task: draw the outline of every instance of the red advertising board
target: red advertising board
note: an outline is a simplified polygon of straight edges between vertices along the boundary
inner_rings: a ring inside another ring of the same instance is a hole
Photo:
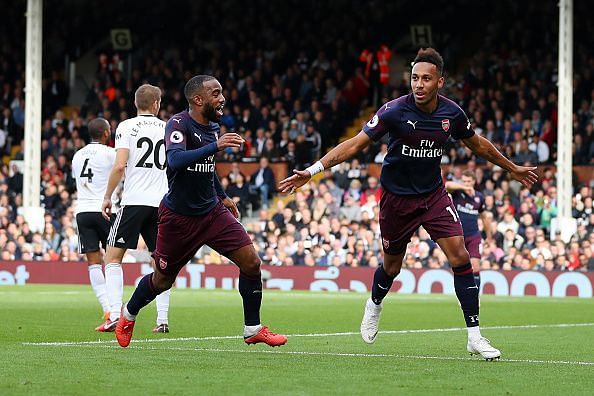
[[[593,296],[594,273],[567,272],[501,271],[481,271],[481,287],[484,294],[507,295],[515,296],[532,295],[547,297],[577,296],[587,298]],[[370,268],[314,267],[289,267],[263,266],[266,276],[265,288],[286,291],[295,290],[357,292],[368,293],[374,270]],[[51,284],[85,284],[89,283],[87,265],[79,262],[40,262],[0,261],[0,285]],[[189,264],[180,272],[176,284],[176,288],[219,289],[233,289],[237,287],[238,271],[236,267],[231,265],[213,265]],[[447,270],[403,270],[395,282],[391,291],[404,294],[412,293],[427,294],[431,293],[454,294],[452,272]],[[133,263],[124,265],[124,284],[133,285],[144,275],[153,271],[148,264]]]

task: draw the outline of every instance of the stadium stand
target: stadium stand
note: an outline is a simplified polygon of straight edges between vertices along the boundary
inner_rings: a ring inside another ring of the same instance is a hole
[[[381,20],[381,15],[349,12],[349,1],[341,15],[331,15],[323,3],[304,16],[293,1],[276,4],[274,18],[260,9],[267,5],[262,0],[245,15],[229,1],[214,5],[187,4],[178,10],[186,15],[221,14],[250,21],[252,28],[222,23],[216,18],[203,18],[195,26],[191,18],[170,30],[160,24],[156,32],[143,28],[135,33],[142,44],[133,52],[134,66],[127,77],[117,52],[97,50],[97,71],[80,108],[68,103],[69,89],[60,71],[60,47],[68,53],[90,50],[91,45],[79,39],[72,42],[63,26],[46,33],[57,45],[48,56],[43,94],[42,163],[42,203],[47,213],[44,232],[31,232],[22,214],[23,177],[17,164],[23,159],[24,93],[24,43],[6,40],[0,49],[0,155],[4,159],[0,169],[0,260],[79,260],[73,212],[74,185],[70,165],[74,152],[90,141],[85,124],[98,115],[110,120],[114,131],[120,121],[133,115],[133,91],[145,81],[159,86],[165,91],[160,117],[165,120],[185,107],[182,84],[193,74],[214,74],[223,83],[227,102],[221,130],[238,131],[247,141],[240,151],[228,150],[220,155],[219,174],[228,194],[238,202],[246,224],[264,262],[271,265],[378,266],[382,259],[378,220],[379,187],[377,170],[385,151],[385,142],[370,148],[348,163],[328,171],[290,198],[277,195],[271,187],[294,168],[304,168],[337,142],[349,127],[356,132],[371,113],[366,79],[358,59],[361,50],[387,35],[387,26],[380,26],[373,37],[358,29],[341,29],[338,39],[335,26],[355,27]],[[455,48],[445,52],[449,73],[444,93],[457,100],[470,117],[476,131],[495,143],[514,162],[540,165],[541,181],[530,191],[508,180],[502,171],[486,164],[454,141],[442,161],[445,180],[459,180],[463,169],[476,170],[478,190],[486,195],[487,209],[493,216],[493,238],[484,242],[481,265],[485,269],[535,269],[545,271],[594,271],[594,215],[592,202],[594,183],[594,81],[592,77],[594,24],[576,25],[576,35],[583,38],[575,60],[574,173],[573,215],[578,221],[578,232],[567,245],[562,242],[551,221],[557,214],[555,178],[557,104],[555,38],[552,28],[518,25],[511,16],[521,13],[538,13],[537,21],[555,21],[551,8],[502,2],[490,16],[497,24],[484,23],[482,41],[476,41],[475,49]],[[405,268],[441,268],[447,266],[446,257],[422,229],[412,239],[405,262]],[[268,205],[255,181],[261,157],[269,159],[274,178],[267,191]],[[408,93],[408,83],[397,75],[385,91],[386,99]],[[24,21],[9,7],[3,34],[24,30]],[[225,259],[204,248],[194,259],[202,263],[225,263]],[[402,68],[411,60],[394,48],[394,62]],[[201,39],[216,30],[216,40],[205,43]],[[77,20],[67,10],[55,18]],[[156,5],[152,11],[158,19],[164,5]],[[98,40],[97,33],[89,32],[88,38]],[[398,9],[395,2],[385,12]],[[98,9],[97,22],[104,16]]]

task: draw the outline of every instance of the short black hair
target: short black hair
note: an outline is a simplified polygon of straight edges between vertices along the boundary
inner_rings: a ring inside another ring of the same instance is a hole
[[[191,102],[192,98],[196,96],[203,87],[204,83],[211,80],[215,79],[215,77],[208,75],[196,75],[189,80],[185,85],[184,90],[184,94],[189,104]]]
[[[103,136],[103,132],[107,129],[109,129],[109,124],[107,120],[103,118],[99,117],[90,121],[88,125],[88,129],[90,137],[95,141],[99,140]]]
[[[433,64],[437,67],[438,72],[440,76],[443,75],[444,65],[444,61],[442,57],[434,48],[429,47],[427,48],[420,48],[413,62],[413,67],[417,63],[421,62],[425,62]]]

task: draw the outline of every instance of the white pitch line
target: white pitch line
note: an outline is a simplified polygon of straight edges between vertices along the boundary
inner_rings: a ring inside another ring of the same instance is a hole
[[[481,358],[465,357],[410,355],[387,354],[377,353],[351,353],[329,352],[268,350],[246,349],[197,348],[185,347],[168,347],[160,348],[144,346],[135,346],[133,350],[172,351],[207,352],[222,353],[245,353],[268,354],[291,355],[321,356],[342,357],[384,358],[406,359],[427,360],[458,361],[472,361],[481,360]],[[504,358],[496,363],[517,363],[538,364],[561,365],[594,366],[594,362],[584,361],[543,360],[527,359],[510,359]],[[100,345],[100,347],[107,348],[116,348],[111,345]],[[88,347],[91,345],[69,345],[68,346]]]
[[[560,324],[545,324],[494,326],[486,326],[481,328],[481,330],[500,330],[523,329],[548,328],[593,327],[594,323],[562,323]],[[132,340],[132,343],[158,343],[169,342],[192,341],[205,341],[235,339],[241,339],[241,336],[209,336],[205,337],[189,337],[144,339]],[[65,342],[23,342],[22,345],[33,346],[69,346],[92,345],[106,345],[115,343],[115,340],[105,341],[107,340],[99,340],[95,341]],[[381,334],[407,334],[430,333],[453,332],[467,330],[464,326],[454,328],[417,329],[403,330],[388,330],[378,332]],[[359,335],[359,332],[338,332],[334,333],[322,333],[290,334],[286,337],[334,337]]]

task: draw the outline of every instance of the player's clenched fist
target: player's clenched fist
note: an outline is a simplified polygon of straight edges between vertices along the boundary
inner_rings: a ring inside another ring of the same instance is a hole
[[[220,137],[217,141],[217,146],[218,150],[222,150],[226,148],[238,148],[244,143],[244,139],[239,135],[235,133],[226,133]]]
[[[112,203],[110,198],[104,198],[102,205],[101,211],[104,218],[109,221],[112,213]]]

